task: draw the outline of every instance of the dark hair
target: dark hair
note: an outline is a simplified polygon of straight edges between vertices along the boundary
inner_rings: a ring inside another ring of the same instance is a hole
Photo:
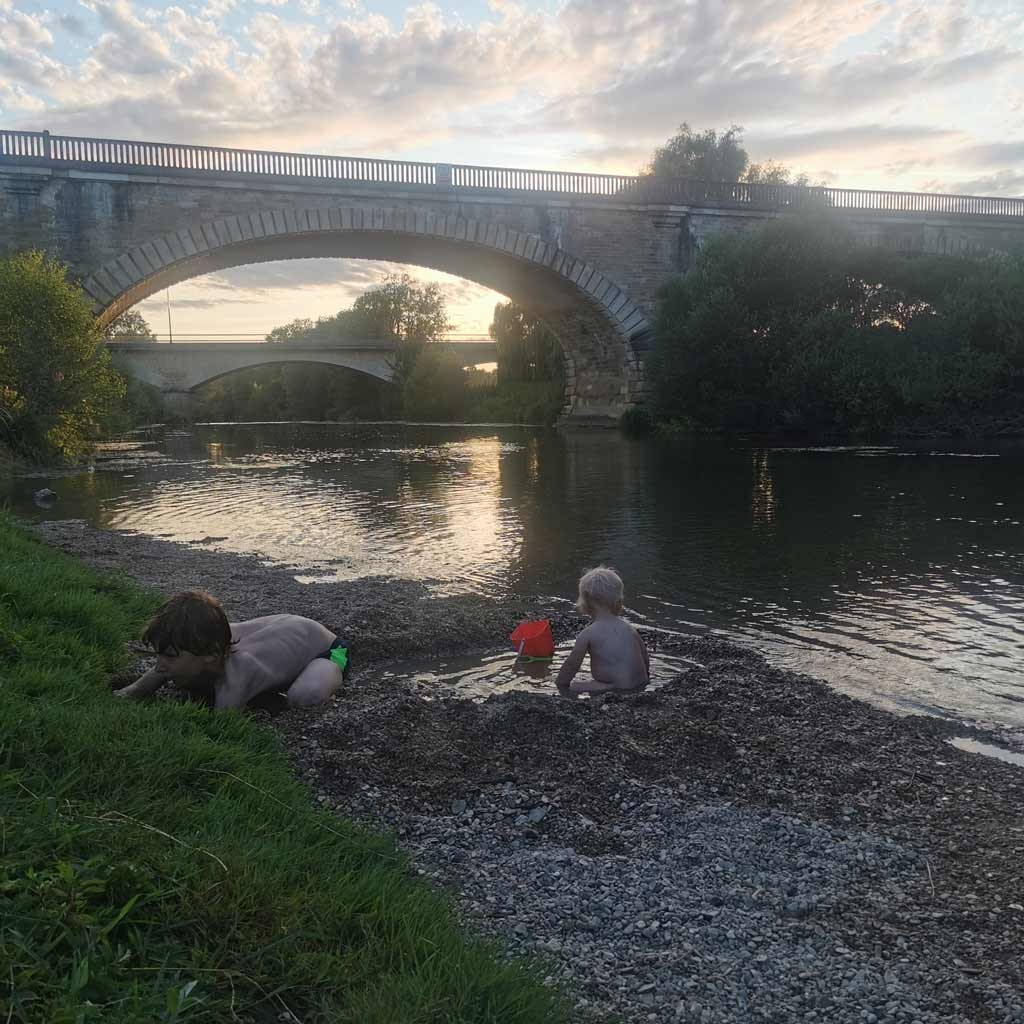
[[[147,624],[142,634],[142,642],[160,653],[173,649],[199,655],[215,655],[224,660],[229,653],[232,643],[230,625],[221,604],[211,595],[197,591],[187,591],[176,595],[165,602]]]

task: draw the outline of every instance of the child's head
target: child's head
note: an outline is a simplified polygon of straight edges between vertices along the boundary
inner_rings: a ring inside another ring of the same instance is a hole
[[[195,591],[179,593],[164,603],[144,628],[142,642],[153,648],[158,656],[158,668],[180,682],[200,677],[205,674],[222,669],[232,644],[231,631],[226,614],[218,601],[206,593]]]
[[[603,566],[599,566],[584,573],[579,581],[577,607],[583,613],[594,617],[601,608],[617,615],[622,613],[624,589],[622,579],[614,569]]]

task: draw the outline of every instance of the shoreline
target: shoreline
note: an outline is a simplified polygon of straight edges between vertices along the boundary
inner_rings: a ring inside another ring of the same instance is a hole
[[[625,1019],[710,1024],[764,1019],[897,1024],[1024,1022],[1024,909],[1018,884],[1024,849],[1024,770],[955,749],[945,739],[970,731],[939,719],[899,717],[838,693],[822,682],[769,667],[757,653],[709,638],[681,639],[678,645],[701,663],[658,691],[595,702],[515,693],[474,701],[438,693],[428,700],[400,680],[375,684],[373,669],[389,660],[496,645],[519,617],[539,612],[523,603],[432,597],[421,584],[387,579],[305,585],[257,560],[66,521],[33,525],[41,538],[92,565],[164,592],[200,586],[219,596],[236,619],[284,609],[317,618],[352,642],[356,669],[342,693],[324,708],[257,714],[279,733],[297,774],[323,806],[396,835],[422,873],[455,890],[466,923],[500,939],[512,953],[541,956],[574,993],[581,1019],[614,1011]],[[556,636],[579,628],[576,615],[553,609]]]

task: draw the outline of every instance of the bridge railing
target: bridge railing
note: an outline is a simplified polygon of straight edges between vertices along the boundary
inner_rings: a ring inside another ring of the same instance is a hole
[[[436,165],[416,162],[250,150],[168,143],[158,143],[52,135],[41,133],[2,131],[0,135],[0,162],[19,157],[42,158],[51,166],[159,169],[345,181],[403,184],[435,185]]]
[[[358,158],[53,135],[47,132],[4,131],[0,131],[0,163],[83,169],[140,170],[238,175],[245,177],[283,178],[311,182],[343,182],[421,186],[459,190],[606,198],[629,202],[687,205],[709,203],[740,208],[774,209],[817,206],[849,211],[940,214],[1009,218],[1024,217],[1024,197],[995,197],[753,183],[727,183],[637,175],[631,176]]]

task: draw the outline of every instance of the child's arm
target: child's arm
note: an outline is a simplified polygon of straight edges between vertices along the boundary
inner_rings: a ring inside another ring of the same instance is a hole
[[[648,681],[650,681],[650,657],[648,649],[641,634],[637,630],[637,635],[639,640],[646,671]]]
[[[560,690],[567,690],[578,672],[589,647],[589,639],[586,628],[578,636],[572,651],[559,670],[555,683]]]
[[[114,691],[115,696],[128,699],[143,699],[149,697],[169,680],[169,676],[152,668],[130,685]]]

